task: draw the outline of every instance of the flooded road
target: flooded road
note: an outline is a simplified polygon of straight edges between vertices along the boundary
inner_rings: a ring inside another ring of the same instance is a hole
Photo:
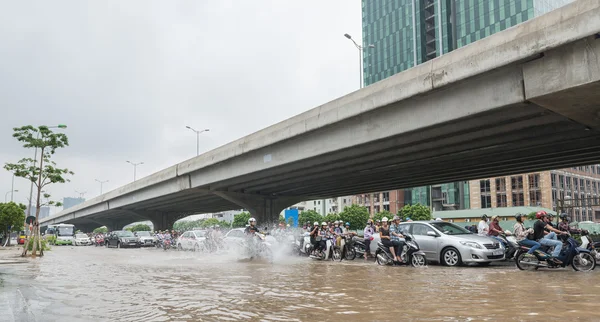
[[[432,265],[423,269],[404,267],[380,267],[373,263],[360,260],[337,262],[321,262],[299,257],[280,258],[272,264],[265,262],[240,262],[231,257],[152,249],[109,249],[98,247],[78,247],[65,246],[53,248],[45,257],[26,264],[0,265],[0,321],[238,321],[242,320],[261,321],[396,321],[405,319],[418,321],[525,320],[564,320],[597,321],[599,317],[600,271],[576,273],[569,269],[555,271],[521,272],[512,266],[483,268],[477,267],[450,268]]]

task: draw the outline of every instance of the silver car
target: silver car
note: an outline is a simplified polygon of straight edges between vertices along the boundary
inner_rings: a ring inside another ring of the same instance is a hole
[[[488,265],[494,261],[500,261],[504,259],[505,250],[502,244],[490,237],[480,236],[476,235],[461,227],[451,223],[440,221],[418,221],[402,223],[403,229],[413,235],[421,250],[425,252],[426,256],[429,261],[434,261],[449,266],[457,266],[463,263],[476,263],[482,266]]]

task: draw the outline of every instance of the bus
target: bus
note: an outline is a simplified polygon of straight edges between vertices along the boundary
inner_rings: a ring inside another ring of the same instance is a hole
[[[53,226],[55,238],[54,245],[73,245],[73,241],[75,233],[75,226],[71,224],[61,224],[63,223]]]
[[[48,226],[44,234],[46,236],[54,236],[55,234],[55,227],[58,225],[48,225]]]

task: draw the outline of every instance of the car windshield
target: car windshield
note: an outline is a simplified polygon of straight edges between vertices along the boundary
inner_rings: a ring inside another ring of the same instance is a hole
[[[145,231],[138,231],[137,234],[137,236],[151,236],[150,233],[151,232]]]
[[[73,227],[58,227],[57,230],[58,235],[61,236],[72,236],[73,234]]]
[[[133,233],[129,231],[121,231],[116,233],[118,237],[134,237]]]
[[[76,234],[76,238],[87,238],[89,237],[85,234]]]
[[[447,235],[456,235],[471,234],[471,232],[459,226],[455,225],[451,223],[443,222],[435,222],[430,224],[432,225],[432,226],[441,232]]]
[[[198,237],[205,237],[205,232],[203,231],[194,231],[195,235]]]

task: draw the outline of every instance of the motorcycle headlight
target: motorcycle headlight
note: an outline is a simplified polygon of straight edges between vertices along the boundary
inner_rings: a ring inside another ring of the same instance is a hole
[[[460,241],[460,245],[461,244],[465,246],[472,247],[470,248],[482,249],[482,246],[475,242],[467,241]]]

